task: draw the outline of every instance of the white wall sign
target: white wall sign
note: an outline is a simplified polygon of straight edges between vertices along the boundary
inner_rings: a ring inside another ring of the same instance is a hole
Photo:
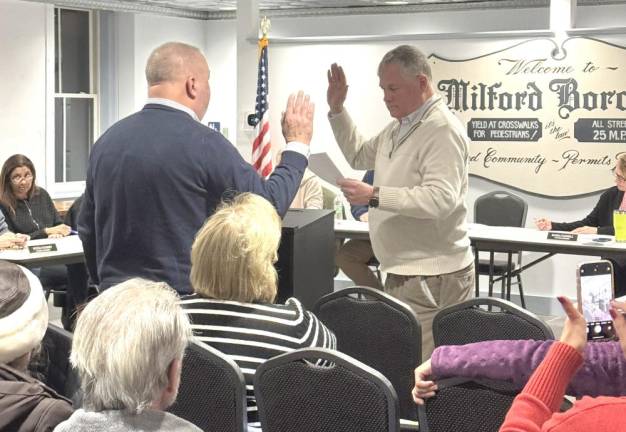
[[[472,141],[470,152],[470,174],[540,195],[560,197],[588,194],[605,189],[617,156],[626,150],[626,48],[589,38],[569,38],[559,46],[553,39],[537,39],[523,42],[501,51],[466,60],[448,60],[433,54],[429,57],[436,89],[466,125],[468,135]]]

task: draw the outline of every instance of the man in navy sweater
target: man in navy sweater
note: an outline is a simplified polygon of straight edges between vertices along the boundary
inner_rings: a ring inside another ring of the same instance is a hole
[[[239,192],[252,192],[267,198],[283,216],[297,191],[308,161],[309,145],[311,139],[314,105],[301,93],[290,96],[282,122],[283,133],[287,144],[281,163],[267,180],[260,177],[249,163],[244,160],[233,145],[221,135],[200,123],[207,110],[210,96],[208,63],[197,47],[171,41],[155,49],[149,57],[146,68],[149,100],[142,110],[114,124],[97,141],[91,153],[87,175],[85,196],[79,218],[78,231],[84,247],[87,265],[92,279],[104,289],[132,277],[141,277],[166,282],[182,294],[190,293],[190,248],[197,231],[222,200]]]

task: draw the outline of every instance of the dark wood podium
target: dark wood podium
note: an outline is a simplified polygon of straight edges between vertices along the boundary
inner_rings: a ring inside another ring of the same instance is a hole
[[[278,293],[276,302],[281,303],[290,297],[297,297],[307,309],[311,309],[316,301],[322,296],[333,291],[334,257],[335,246],[334,227],[334,213],[330,210],[289,210],[283,219],[281,241],[278,252],[278,260],[276,264],[279,277]]]

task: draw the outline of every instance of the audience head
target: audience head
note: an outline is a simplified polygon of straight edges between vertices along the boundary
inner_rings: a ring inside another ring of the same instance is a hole
[[[32,161],[27,157],[21,154],[15,154],[6,160],[0,172],[0,202],[12,211],[15,211],[17,200],[30,199],[35,191],[36,171]]]
[[[384,101],[392,117],[400,119],[415,111],[428,99],[434,94],[431,84],[432,79],[431,68],[425,55],[415,47],[407,45],[400,45],[385,54],[378,67],[379,83],[384,93]]]
[[[208,107],[210,97],[209,78],[209,68],[205,58],[201,51],[196,47],[179,42],[168,42],[156,48],[150,55],[148,59],[145,72],[149,90],[149,97],[165,98],[176,101],[188,107],[194,111],[199,119],[203,118]]]
[[[202,297],[243,302],[273,302],[277,292],[277,273],[273,265],[277,259],[277,252],[281,235],[281,221],[274,207],[265,199],[255,194],[245,193],[235,197],[233,201],[222,205],[206,222],[197,234],[191,250],[191,282],[194,289]]]
[[[176,397],[180,378],[182,359],[191,331],[188,319],[180,307],[178,295],[166,284],[135,278],[106,290],[87,305],[78,317],[73,339],[72,352],[70,358],[80,377],[85,409],[90,411],[123,410],[129,413],[137,413],[147,408],[163,410],[173,403]]]
[[[25,268],[12,263],[0,261],[0,362],[25,372],[29,363],[31,352],[40,346],[48,325],[48,308],[41,284],[37,277]]]

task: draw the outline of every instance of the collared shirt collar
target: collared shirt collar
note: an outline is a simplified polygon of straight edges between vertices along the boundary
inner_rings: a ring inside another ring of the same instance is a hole
[[[410,125],[414,123],[417,119],[421,119],[425,113],[425,112],[435,101],[435,94],[428,99],[418,108],[413,112],[402,118],[399,121],[401,125]]]
[[[175,109],[182,111],[188,114],[195,120],[199,122],[200,121],[198,117],[195,112],[188,107],[175,101],[169,99],[163,98],[148,98],[145,104],[157,104],[166,106]]]
[[[434,94],[422,104],[418,109],[404,117],[399,120],[399,126],[395,132],[393,136],[394,144],[401,141],[409,134],[414,130],[414,124],[421,120],[428,110],[438,99]]]

